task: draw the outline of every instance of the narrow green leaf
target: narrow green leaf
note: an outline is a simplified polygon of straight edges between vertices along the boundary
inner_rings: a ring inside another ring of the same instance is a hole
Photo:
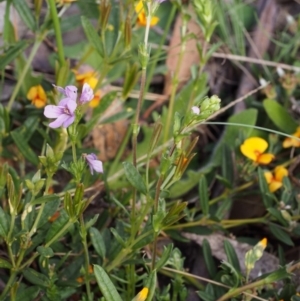
[[[88,40],[93,46],[98,53],[102,58],[105,57],[105,54],[103,46],[100,38],[97,32],[94,27],[90,22],[85,16],[82,16],[81,19],[83,28],[85,33]]]
[[[208,197],[209,192],[206,177],[203,175],[200,176],[199,185],[199,197],[201,209],[203,214],[206,216],[209,214],[209,195]]]
[[[203,252],[204,260],[210,276],[212,279],[216,276],[217,272],[216,266],[214,260],[212,256],[212,254],[209,242],[205,239],[203,241],[202,248]]]
[[[99,256],[104,259],[106,255],[106,248],[104,240],[101,234],[97,228],[91,227],[89,230],[90,235],[92,243],[96,251]]]
[[[33,284],[43,287],[48,287],[50,281],[49,281],[48,277],[43,274],[39,273],[33,269],[29,268],[27,268],[23,271],[23,275],[26,280]]]
[[[9,224],[6,214],[2,208],[1,206],[0,208],[0,236],[4,238],[5,238],[8,233],[9,228]]]
[[[269,207],[271,208],[267,208],[267,209],[272,216],[276,218],[276,220],[280,222],[283,226],[288,227],[289,225],[288,221],[283,217],[280,211],[275,208]]]
[[[268,185],[265,178],[263,169],[259,168],[258,169],[258,175],[259,185],[261,193],[261,195],[263,199],[264,206],[267,208],[269,208],[273,206],[273,201],[275,197],[270,193]]]
[[[22,286],[20,286],[17,292],[17,295],[15,301],[29,301],[36,300],[36,298],[38,295],[41,289],[35,286],[29,287],[24,289]]]
[[[288,233],[281,229],[278,225],[274,224],[270,224],[269,227],[272,234],[279,240],[287,245],[292,246],[294,246],[294,244],[290,237]]]
[[[132,163],[128,162],[123,162],[123,165],[126,177],[127,177],[127,179],[132,185],[134,187],[140,192],[146,195],[147,191],[147,188],[142,177],[141,176],[138,172],[136,168],[134,167]]]
[[[106,301],[122,301],[122,300],[114,285],[107,274],[103,268],[98,265],[94,265],[94,273],[99,287]]]
[[[0,55],[0,70],[4,70],[6,66],[14,60],[19,54],[23,52],[28,45],[28,43],[24,41],[19,41],[14,45],[7,49],[3,55]]]
[[[158,270],[163,267],[164,267],[164,266],[170,257],[170,255],[173,249],[173,244],[169,244],[166,248],[165,247],[162,255],[160,259],[156,262],[155,269]]]
[[[31,202],[31,205],[35,205],[45,203],[56,200],[60,199],[59,198],[57,195],[53,194],[54,195],[45,195],[39,198],[38,198]]]
[[[280,104],[277,101],[269,99],[265,99],[267,100],[264,100],[263,105],[265,109],[268,116],[279,129],[286,133],[290,134],[294,133],[298,125],[296,121],[292,118],[290,113]]]
[[[64,228],[69,221],[69,218],[67,214],[63,209],[62,211],[61,209],[59,218],[53,223],[48,231],[47,235],[46,236],[46,242],[48,242],[60,231]]]
[[[15,143],[22,154],[26,159],[35,165],[38,165],[39,161],[37,156],[33,151],[25,140],[23,136],[17,132],[16,131],[12,131],[10,134]]]
[[[30,8],[29,7],[26,1],[24,3],[24,0],[12,0],[12,2],[19,15],[23,21],[27,26],[30,29],[34,32],[36,31],[36,24],[35,19]]]
[[[1,258],[0,259],[0,268],[11,269],[12,267],[11,263]]]
[[[87,230],[95,224],[99,217],[99,214],[97,214],[94,216],[86,222],[85,227]]]
[[[227,256],[229,262],[235,269],[236,270],[240,273],[241,270],[240,267],[239,261],[236,253],[235,250],[231,244],[228,240],[225,240],[224,242],[224,246],[225,252]]]

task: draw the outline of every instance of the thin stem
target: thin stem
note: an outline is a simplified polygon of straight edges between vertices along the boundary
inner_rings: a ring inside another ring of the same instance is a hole
[[[6,284],[4,289],[0,297],[0,301],[3,301],[5,298],[8,292],[12,286],[17,275],[17,272],[16,271],[12,271],[12,272],[8,281]]]
[[[87,292],[88,300],[91,301],[93,300],[91,292],[89,274],[89,264],[90,266],[89,259],[89,255],[87,241],[86,239],[87,235],[83,217],[82,213],[80,216],[80,223],[81,231],[82,243],[84,248],[85,266],[85,283]]]
[[[58,57],[60,65],[61,66],[63,66],[65,63],[65,58],[63,44],[62,36],[61,31],[60,24],[57,12],[55,0],[48,0],[49,2],[50,11],[53,23],[56,39],[57,50],[58,52]]]
[[[11,109],[15,99],[24,81],[25,77],[27,74],[29,68],[39,48],[42,42],[43,38],[39,39],[36,39],[33,45],[33,47],[29,56],[26,61],[26,63],[21,73],[18,77],[18,80],[13,92],[11,96],[7,105],[7,111],[9,112]]]
[[[76,143],[72,141],[71,143],[72,147],[72,154],[74,163],[78,162],[77,161],[76,148]]]

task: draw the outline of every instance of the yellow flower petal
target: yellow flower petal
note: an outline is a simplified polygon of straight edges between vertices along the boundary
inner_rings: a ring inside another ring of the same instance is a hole
[[[158,21],[159,23],[159,18],[155,16],[154,15],[151,19],[150,26],[153,26],[157,25]]]
[[[282,182],[282,181],[285,176],[288,176],[288,170],[282,166],[277,166],[274,171],[276,181]]]
[[[46,93],[41,85],[36,85],[38,86],[32,86],[29,90],[27,94],[27,97],[32,103],[34,105],[38,108],[41,108],[45,106],[47,101]]]
[[[138,293],[138,295],[136,297],[136,301],[145,301],[148,295],[149,289],[145,287]]]
[[[257,162],[257,163],[264,164],[269,164],[275,157],[274,155],[270,153],[265,153],[267,154],[263,154],[259,156],[258,155]]]
[[[143,1],[140,0],[135,7],[135,10],[138,15],[140,13],[144,10],[143,5]]]
[[[287,137],[283,142],[283,148],[296,147],[300,147],[300,140],[299,140],[295,138],[293,138]]]
[[[264,175],[267,183],[270,184],[271,183],[273,178],[273,174],[270,172],[264,172]]]
[[[269,185],[269,189],[271,193],[272,191],[272,193],[279,189],[282,185],[282,183],[277,181],[272,181]]]
[[[264,139],[257,137],[253,137],[246,139],[242,145],[241,144],[240,149],[243,155],[252,160],[256,162],[257,162],[258,157],[268,148],[268,143]]]
[[[89,106],[92,108],[94,108],[98,106],[101,99],[101,90],[98,90],[95,94],[93,99],[89,102]]]

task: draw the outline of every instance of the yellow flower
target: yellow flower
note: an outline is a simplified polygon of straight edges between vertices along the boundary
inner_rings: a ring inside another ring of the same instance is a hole
[[[274,171],[274,173],[269,172],[265,172],[264,175],[266,180],[269,185],[269,188],[270,192],[274,192],[279,189],[282,185],[283,178],[286,176],[288,176],[288,170],[282,166],[277,166]]]
[[[263,238],[263,239],[259,241],[258,245],[262,247],[264,250],[266,248],[267,244],[267,238]]]
[[[89,102],[89,106],[92,108],[94,108],[98,106],[101,99],[101,90],[99,90],[94,94],[94,98]]]
[[[268,147],[268,143],[264,139],[257,137],[252,137],[247,139],[246,139],[242,145],[241,144],[240,149],[243,155],[252,160],[256,163],[261,164],[267,164],[271,162],[275,157],[273,154],[269,153],[264,153]]]
[[[47,101],[46,93],[41,85],[36,85],[38,86],[32,86],[29,90],[27,94],[27,99],[29,99],[32,103],[34,105],[38,108],[41,108],[45,106]]]
[[[145,301],[148,295],[149,289],[146,287],[144,287],[138,294],[135,298],[134,300],[137,301]]]
[[[142,0],[140,0],[136,6],[135,5],[135,10],[137,14],[137,24],[141,26],[146,26],[147,22],[147,19]],[[150,26],[154,26],[158,23],[159,19],[158,17],[154,16],[151,17]]]
[[[78,71],[72,71],[76,74],[75,75],[76,80],[82,87],[84,83],[88,83],[93,90],[96,86],[98,82],[97,73],[93,71],[89,71],[84,73],[78,73]]]
[[[69,4],[76,1],[77,0],[56,0],[56,3],[60,4],[58,5],[61,6],[65,4]]]
[[[286,138],[283,142],[283,146],[284,148],[295,147],[300,147],[300,127],[297,127],[297,128],[296,132],[291,135],[299,139],[297,139],[289,137]]]

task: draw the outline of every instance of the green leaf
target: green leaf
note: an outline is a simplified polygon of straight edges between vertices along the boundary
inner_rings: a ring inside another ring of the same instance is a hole
[[[97,214],[94,216],[86,222],[85,227],[87,230],[95,224],[99,217],[99,214]]]
[[[12,2],[14,6],[22,20],[27,26],[30,29],[34,32],[36,31],[36,24],[35,19],[30,8],[28,6],[27,2],[24,2],[24,0],[12,0]]]
[[[294,133],[298,125],[296,121],[292,118],[290,113],[281,105],[276,101],[271,99],[268,99],[264,100],[263,105],[269,118],[270,118],[277,127],[285,133],[291,134]]]
[[[65,211],[66,210],[62,210],[60,211],[60,215],[58,218],[51,226],[46,236],[46,242],[48,242],[59,232],[67,225],[69,221],[69,217]],[[63,233],[62,234],[63,236]]]
[[[203,214],[206,216],[209,214],[209,199],[208,194],[209,192],[206,177],[203,175],[201,175],[199,182],[199,197],[201,209]]]
[[[259,185],[261,193],[262,199],[263,197],[263,202],[265,207],[268,208],[272,207],[274,198],[275,198],[273,194],[270,193],[268,185],[265,178],[263,169],[259,168],[258,169],[258,175]]]
[[[37,286],[33,286],[31,287],[25,288],[25,289],[21,287],[17,290],[17,295],[15,301],[29,301],[36,300],[36,298],[38,295],[40,291],[40,288],[36,287]]]
[[[224,246],[225,252],[227,256],[229,262],[234,268],[236,270],[239,272],[241,271],[239,261],[236,253],[235,250],[231,244],[228,240],[225,240],[224,242]]]
[[[162,255],[160,259],[156,262],[155,269],[158,270],[163,267],[164,267],[164,266],[170,257],[170,255],[172,252],[173,248],[173,244],[170,244],[166,247],[165,247]]]
[[[242,127],[238,125],[228,125],[226,128],[224,136],[224,140],[227,145],[231,148],[235,145],[236,138],[239,137],[241,131],[245,137],[249,137],[251,133],[252,129],[251,127]],[[233,123],[249,125],[256,125],[257,115],[258,114],[256,109],[247,109],[237,114],[232,116],[228,119],[228,123]]]
[[[106,255],[106,248],[104,240],[101,234],[97,228],[91,227],[89,231],[92,243],[95,249],[95,250],[100,257],[104,259]]]
[[[289,225],[288,221],[283,217],[281,212],[275,208],[269,207],[271,208],[267,208],[267,209],[272,216],[276,218],[276,220],[280,222],[283,226],[288,227]]]
[[[1,258],[0,259],[0,268],[9,269],[13,268],[12,267],[11,263]]]
[[[82,16],[81,19],[82,25],[87,38],[90,43],[95,49],[102,58],[105,57],[105,53],[100,37],[94,27],[90,22],[85,16]]]
[[[6,214],[2,208],[1,206],[0,209],[0,236],[4,238],[7,236],[9,229],[9,224]]]
[[[10,134],[15,143],[22,154],[26,159],[35,165],[38,165],[39,161],[37,156],[29,146],[23,136],[16,131],[12,131]]]
[[[203,254],[206,266],[210,276],[212,279],[216,276],[217,272],[216,266],[214,260],[212,256],[212,254],[209,242],[208,243],[207,239],[204,239],[202,245]]]
[[[122,301],[122,300],[114,285],[107,274],[103,268],[98,265],[94,265],[94,273],[99,287],[106,301]]]
[[[128,181],[130,182],[133,187],[134,187],[140,192],[146,195],[147,191],[147,188],[142,177],[141,176],[138,172],[136,168],[134,167],[132,163],[128,162],[123,162],[124,171]]]
[[[49,202],[54,201],[59,199],[59,197],[57,195],[53,194],[51,195],[45,195],[39,198],[38,198],[31,202],[31,205],[35,205]]]
[[[23,52],[28,45],[28,43],[24,41],[19,41],[14,45],[8,48],[3,55],[0,55],[0,70],[4,70],[6,66],[14,60],[19,54]]]
[[[26,280],[33,284],[46,288],[49,286],[50,282],[49,278],[43,274],[39,273],[33,269],[29,268],[27,268],[23,271],[23,275]]]
[[[274,224],[270,224],[269,227],[272,234],[279,240],[287,245],[292,246],[294,246],[294,244],[290,237],[288,233],[282,230],[278,225]]]
[[[40,246],[38,248],[37,246],[37,251],[40,255],[44,257],[49,258],[54,256],[54,253],[52,249],[53,248]]]

